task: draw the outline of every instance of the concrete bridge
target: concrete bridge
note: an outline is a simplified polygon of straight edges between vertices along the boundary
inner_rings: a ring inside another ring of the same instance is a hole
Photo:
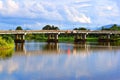
[[[101,30],[97,31],[83,30],[2,30],[1,29],[0,34],[11,34],[15,35],[15,42],[22,43],[25,41],[25,35],[28,34],[47,34],[48,36],[48,42],[58,42],[58,36],[61,34],[69,34],[74,35],[74,38],[75,42],[84,41],[86,40],[86,36],[90,34],[98,35],[100,37],[102,35],[106,36],[106,39],[105,40],[109,41],[111,37],[111,35],[117,35],[115,34],[120,35],[120,31],[111,31]]]

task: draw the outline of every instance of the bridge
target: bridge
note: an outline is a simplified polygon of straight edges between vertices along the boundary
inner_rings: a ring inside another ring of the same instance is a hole
[[[58,42],[58,36],[61,34],[69,34],[74,35],[74,41],[76,42],[81,41],[85,41],[87,36],[87,35],[92,34],[100,36],[102,35],[106,36],[106,39],[105,40],[109,41],[111,37],[111,35],[120,35],[120,31],[112,31],[102,30],[96,31],[98,30],[94,31],[96,30],[93,31],[89,30],[2,30],[1,29],[0,34],[11,34],[15,35],[15,42],[22,43],[25,41],[25,35],[28,34],[47,34],[48,36],[48,42]]]
[[[104,30],[92,30],[94,31],[88,30],[0,30],[0,34],[39,34],[50,33],[54,33],[52,34],[57,33],[57,34],[66,33],[70,33],[68,34],[74,33],[72,34],[78,33],[83,34],[81,33],[88,34],[120,34],[120,31]]]

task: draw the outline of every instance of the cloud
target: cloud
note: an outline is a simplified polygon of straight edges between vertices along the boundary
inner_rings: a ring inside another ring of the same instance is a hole
[[[0,1],[0,11],[3,7],[3,3],[4,2]]]
[[[62,17],[59,13],[55,7],[54,9],[54,6],[50,8],[49,7],[51,6],[48,5],[50,5],[52,4],[47,5],[47,6],[43,6],[45,5],[40,3],[37,3],[33,4],[31,9],[29,10],[37,16],[35,17],[38,17],[52,20],[62,20]],[[47,8],[46,9],[46,7],[47,7]]]
[[[11,16],[11,13],[13,15],[14,14],[19,10],[19,6],[18,3],[17,3],[13,0],[7,0],[3,1],[0,1],[0,6],[1,4],[0,9],[0,13],[5,16],[9,16],[7,15]]]
[[[77,9],[76,11],[76,9],[72,7],[66,7],[68,6],[65,7],[66,15],[69,15],[67,16],[68,20],[69,20],[73,22],[87,23],[91,23],[91,21],[89,17],[88,17],[83,13],[79,13]]]
[[[87,2],[92,1],[90,0],[76,0],[75,3]]]
[[[106,0],[102,1],[94,1],[94,4],[97,4],[95,5],[93,10],[97,12],[93,13],[95,14],[95,18],[94,22],[96,20],[95,24],[96,23],[101,24],[101,25],[112,24],[118,24],[120,19],[118,18],[120,18],[120,14],[118,13],[120,13],[120,9],[118,7],[116,2],[112,0],[111,1],[109,0]]]
[[[100,1],[92,0],[71,0],[67,1],[61,0],[62,1],[54,0],[55,1],[51,0],[0,0],[0,24],[4,23],[5,24],[17,24],[17,23],[21,25],[28,24],[28,25],[32,25],[38,22],[42,24],[52,24],[61,25],[65,25],[67,24],[72,26],[69,27],[73,27],[73,25],[70,24],[73,24],[82,25],[86,24],[86,26],[90,26],[89,25],[94,27],[99,24],[101,25],[105,25],[111,23],[119,23],[120,19],[120,9],[119,7],[120,5],[118,0],[98,0]],[[33,28],[37,28],[37,25],[36,27]],[[65,28],[67,27],[62,26]]]
[[[87,7],[91,7],[91,4],[80,4],[82,5],[77,5],[79,9],[80,8]]]
[[[58,13],[57,9],[54,8],[55,7],[50,5],[53,5],[49,3],[44,3],[46,2],[42,3],[34,1],[29,2],[25,1],[24,0],[22,5],[20,2],[12,0],[7,0],[9,1],[5,0],[7,1],[0,1],[1,6],[0,7],[0,12],[2,15],[12,17],[10,16],[15,17],[20,17],[35,18],[42,18],[54,20],[62,20],[62,18],[60,14]],[[50,10],[50,6],[51,8],[51,9],[53,8],[53,10],[49,11]],[[47,9],[48,7],[49,9]],[[5,6],[2,6],[3,5]]]

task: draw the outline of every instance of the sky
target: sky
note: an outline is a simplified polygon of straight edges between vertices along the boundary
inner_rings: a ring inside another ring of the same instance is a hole
[[[61,30],[67,30],[80,27],[85,27],[89,29],[97,29],[104,25],[115,24],[120,24],[120,0],[0,0],[0,30],[5,30],[14,29],[18,26],[22,26],[23,29],[28,29],[39,30],[43,28],[46,24],[58,26]]]

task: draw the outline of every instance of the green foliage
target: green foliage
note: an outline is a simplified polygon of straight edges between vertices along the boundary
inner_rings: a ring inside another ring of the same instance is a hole
[[[11,36],[10,38],[10,35],[3,35],[1,36],[0,37],[0,59],[5,59],[11,57],[14,50],[14,43],[12,42],[14,42]]]
[[[29,34],[26,36],[26,40],[30,40],[41,41],[46,41],[47,40],[47,36],[44,34]]]
[[[21,26],[17,26],[16,30],[23,30]]]
[[[3,46],[7,46],[8,45],[6,41],[4,39],[3,40],[1,36],[0,39],[0,47]]]
[[[74,28],[74,30],[89,30],[87,28],[81,27],[79,28]]]
[[[88,37],[87,40],[87,42],[97,42],[98,40],[98,38],[94,37]]]
[[[7,43],[13,43],[14,41],[13,40],[13,36],[11,35],[2,35],[2,37],[5,41],[6,40]]]
[[[11,37],[7,37],[3,36],[4,37],[0,36],[0,49],[3,48],[7,48],[14,47],[14,42],[12,38]]]
[[[52,25],[47,25],[43,27],[42,30],[59,30],[59,28],[54,26],[55,25],[50,26]]]

